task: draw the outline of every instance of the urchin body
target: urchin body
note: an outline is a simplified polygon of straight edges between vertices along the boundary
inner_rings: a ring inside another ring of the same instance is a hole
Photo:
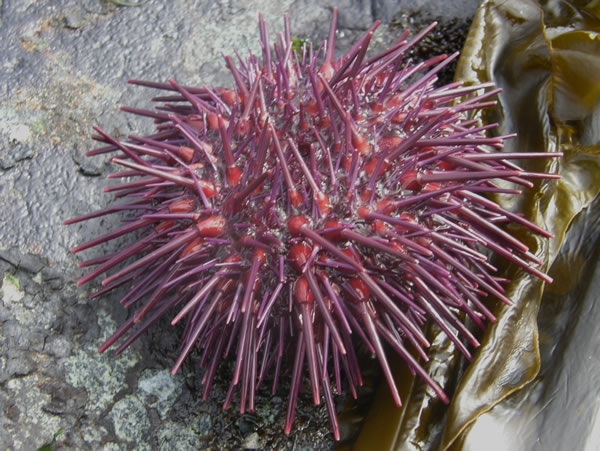
[[[355,352],[356,341],[362,341],[378,360],[396,404],[402,403],[385,355],[397,353],[447,403],[443,389],[420,367],[419,358],[427,360],[428,341],[422,330],[426,321],[434,321],[467,357],[471,357],[466,343],[478,347],[477,339],[463,323],[466,316],[479,326],[495,318],[478,297],[488,294],[510,304],[502,289],[506,280],[496,277],[484,249],[502,256],[545,281],[551,280],[535,267],[541,262],[522,243],[501,229],[501,223],[514,222],[547,237],[548,232],[486,199],[485,193],[520,193],[494,183],[502,179],[529,187],[531,178],[551,178],[550,174],[525,172],[509,160],[558,156],[558,154],[498,153],[506,136],[486,137],[486,132],[495,126],[479,126],[470,113],[494,104],[491,85],[435,87],[436,73],[455,57],[440,56],[414,65],[404,61],[408,51],[430,28],[410,38],[406,32],[390,49],[369,58],[365,53],[377,23],[341,59],[334,59],[336,10],[328,38],[320,48],[294,51],[288,21],[276,45],[270,47],[266,26],[260,17],[262,58],[225,59],[235,81],[233,89],[184,87],[171,80],[166,84],[137,81],[133,83],[174,91],[156,111],[123,109],[155,118],[156,134],[119,141],[96,129],[108,146],[89,153],[119,152],[111,161],[127,169],[110,177],[134,179],[107,189],[126,201],[121,205],[69,221],[75,222],[125,210],[136,214],[117,229],[74,249],[78,252],[130,232],[141,238],[121,251],[81,264],[97,267],[78,282],[82,284],[118,267],[104,282],[97,296],[127,283],[131,288],[121,302],[135,313],[99,350],[103,351],[128,334],[118,351],[122,351],[161,316],[175,312],[172,323],[185,322],[181,352],[173,368],[174,374],[193,349],[199,350],[206,398],[219,365],[227,357],[234,361],[234,372],[224,406],[229,406],[238,391],[241,412],[254,410],[255,389],[268,377],[275,388],[281,375],[291,379],[285,431],[291,430],[297,396],[303,376],[307,372],[315,404],[325,400],[336,440],[339,436],[333,394],[347,387],[353,395],[362,382]]]

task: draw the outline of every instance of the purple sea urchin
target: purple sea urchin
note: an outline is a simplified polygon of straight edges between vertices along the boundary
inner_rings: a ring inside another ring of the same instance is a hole
[[[287,361],[291,379],[285,433],[291,429],[298,392],[306,366],[315,405],[325,399],[335,439],[340,438],[332,394],[346,384],[353,395],[362,382],[352,337],[363,342],[377,358],[397,406],[402,404],[386,358],[385,343],[446,402],[448,397],[421,366],[414,353],[426,361],[428,342],[421,328],[431,318],[467,358],[478,342],[461,317],[465,316],[481,327],[495,318],[478,296],[488,294],[510,303],[484,249],[501,256],[549,283],[552,279],[535,267],[541,262],[521,243],[498,225],[512,221],[547,237],[550,233],[482,196],[486,193],[520,194],[519,190],[498,185],[496,179],[532,187],[531,179],[556,177],[550,174],[526,172],[509,160],[555,157],[558,153],[498,153],[506,136],[485,137],[494,124],[480,127],[468,114],[494,104],[492,85],[464,86],[459,82],[436,88],[436,74],[456,56],[440,56],[412,65],[403,60],[410,48],[433,27],[429,27],[411,38],[405,32],[390,49],[368,58],[366,52],[377,23],[342,58],[333,59],[337,14],[334,10],[328,39],[317,49],[294,50],[288,20],[277,44],[271,48],[265,23],[259,15],[262,61],[251,54],[247,61],[224,58],[235,82],[233,89],[183,87],[171,79],[167,84],[137,81],[131,83],[170,91],[174,94],[154,99],[165,103],[154,111],[127,108],[123,110],[156,119],[157,133],[146,137],[131,136],[127,142],[117,140],[97,128],[96,138],[108,145],[87,154],[119,152],[111,161],[127,169],[109,178],[135,178],[105,190],[129,200],[117,206],[65,222],[69,224],[122,211],[135,211],[119,228],[73,249],[76,253],[132,232],[141,239],[115,253],[81,263],[81,267],[96,266],[78,282],[80,286],[117,267],[94,298],[125,284],[131,287],[120,303],[136,311],[100,348],[100,353],[124,337],[119,354],[159,318],[174,310],[173,325],[185,319],[182,348],[173,368],[174,374],[193,349],[199,350],[206,399],[220,362],[231,355],[235,369],[223,407],[229,407],[238,388],[241,412],[255,410],[255,390],[269,375],[274,391]]]

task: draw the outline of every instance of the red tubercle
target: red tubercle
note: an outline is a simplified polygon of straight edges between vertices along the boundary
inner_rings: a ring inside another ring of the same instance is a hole
[[[307,218],[303,216],[294,216],[288,220],[288,230],[290,234],[294,237],[300,236],[300,231],[303,226],[308,226],[309,222]]]
[[[408,252],[407,247],[395,240],[391,240],[389,243],[389,246],[393,251],[398,252],[402,254],[408,255]],[[405,273],[408,274],[408,273],[409,272]]]
[[[319,110],[317,102],[314,100],[312,100],[304,104],[304,109],[309,115],[313,116],[320,112],[319,111]]]
[[[412,216],[408,214],[400,214],[395,217],[399,220],[406,223],[418,225],[418,221]],[[399,224],[395,224],[394,226],[395,230],[402,232],[413,232],[414,228],[404,226]]]
[[[233,90],[228,89],[224,88],[220,88],[216,90],[222,101],[229,106],[233,106],[239,103],[241,99],[239,95]]]
[[[203,163],[199,162],[191,164],[188,166],[189,170],[196,171],[201,171],[205,166]],[[185,173],[182,169],[181,172],[182,174]],[[211,149],[212,151],[212,148]]]
[[[386,111],[390,111],[401,104],[403,102],[404,98],[400,93],[397,94],[392,96],[384,103]]]
[[[450,162],[443,160],[441,160],[437,162],[437,168],[441,171],[449,171],[454,170],[458,167],[456,165]]]
[[[331,241],[336,242],[344,240],[340,233],[343,228],[344,228],[340,222],[335,220],[330,220],[325,223],[324,229],[335,229],[330,231],[323,233],[323,237]]]
[[[327,62],[324,62],[319,70],[319,74],[328,82],[331,80],[335,72],[335,68],[331,62],[325,61]]]
[[[361,201],[365,203],[369,203],[371,199],[373,192],[374,191],[370,190],[367,186],[359,191],[359,197]]]
[[[314,303],[314,296],[312,292],[309,287],[308,281],[307,281],[305,276],[301,276],[296,280],[294,287],[294,300],[296,304],[301,305],[305,304],[309,304],[309,305]]]
[[[208,237],[212,238],[217,237],[223,234],[226,225],[226,221],[224,217],[219,215],[214,215],[200,221],[196,225],[196,229],[201,237]]]
[[[331,120],[329,116],[325,115],[324,117],[320,116],[315,119],[315,124],[318,126],[320,130],[324,130],[328,129],[331,125]]]
[[[370,176],[374,173],[379,163],[381,156],[377,155],[378,156],[371,157],[367,162],[364,169],[367,175]],[[389,169],[390,165],[388,161],[385,158],[381,163],[379,171],[378,176],[380,176],[385,173]]]
[[[177,225],[177,223],[173,220],[163,220],[158,223],[155,227],[155,232],[159,233],[163,232]]]
[[[200,249],[204,246],[204,239],[202,238],[196,238],[187,244],[181,252],[179,256],[182,259],[194,253]]]
[[[219,119],[220,115],[218,115],[215,113],[211,113],[207,114],[206,119],[207,125],[209,130],[214,131],[218,131],[219,129]],[[229,128],[229,121],[225,119],[223,119],[224,124],[225,128]]]
[[[383,221],[379,220],[374,220],[371,226],[374,233],[380,236],[386,236],[387,234],[390,230],[390,226]]]
[[[178,213],[188,213],[192,211],[195,207],[195,203],[194,199],[190,198],[183,198],[169,204],[168,207],[169,213],[175,214]]]
[[[243,171],[239,168],[236,166],[231,166],[226,168],[225,173],[226,171],[226,178],[228,186],[233,187],[238,185],[240,181]]]
[[[397,136],[387,136],[389,137],[384,137],[379,140],[378,145],[380,150],[384,152],[391,152],[401,144],[404,140],[404,138]]]
[[[184,122],[190,126],[194,129],[199,132],[203,132],[205,128],[205,125],[204,116],[199,114],[191,114],[186,117],[185,116]]]
[[[394,210],[395,208],[394,202],[390,199],[384,199],[376,203],[376,211],[381,213],[383,214],[387,214]]]
[[[427,183],[425,183],[422,187],[421,192],[425,193],[429,193],[438,191],[444,188],[439,184],[431,182]]]
[[[270,115],[268,111],[263,111],[259,114],[258,119],[258,125],[262,128],[267,127],[270,121],[272,121],[271,115]]]
[[[406,119],[408,114],[403,112],[400,112],[395,115],[394,115],[392,119],[392,123],[397,124],[403,124]]]
[[[241,255],[237,253],[234,253],[225,258],[224,263],[236,263],[241,261],[242,259]]]
[[[198,184],[202,190],[202,191],[207,198],[211,198],[215,196],[217,192],[217,185],[213,182],[205,180],[200,179],[199,181],[198,179]]]
[[[256,258],[259,262],[260,265],[264,264],[266,260],[266,256],[265,252],[261,249],[260,248],[256,248],[253,253],[253,258]]]
[[[323,216],[326,216],[330,213],[331,209],[331,204],[329,200],[329,198],[326,194],[322,192],[318,192],[315,196],[318,207]]]
[[[386,77],[385,78],[383,73],[380,73],[375,76],[371,77],[372,89],[377,89],[382,88],[384,83],[387,78]]]
[[[370,293],[369,295],[369,290],[366,284],[361,279],[357,278],[353,278],[349,280],[349,284],[358,296],[359,298],[350,297],[350,299],[360,303],[367,302],[369,299]]]
[[[333,150],[331,151],[335,154],[339,153],[339,152],[341,148],[341,142],[335,141],[331,149]]]
[[[377,114],[377,113],[381,113],[384,111],[384,107],[381,103],[377,102],[372,102],[374,103],[369,104],[369,109],[370,107],[371,112]]]
[[[412,285],[417,277],[419,276],[409,271],[406,271],[403,275],[403,277],[405,280],[410,282],[411,284]],[[411,290],[412,292],[412,287]],[[406,253],[406,250],[405,251]]]
[[[403,174],[400,178],[400,183],[403,189],[411,190],[415,191],[420,189],[421,186],[419,178],[419,173],[414,170],[410,170]]]
[[[369,207],[365,206],[364,206],[357,208],[357,214],[361,219],[366,220],[370,217],[369,216],[372,212],[372,211]]]
[[[349,173],[351,168],[352,160],[353,159],[347,156],[349,155],[344,154],[341,159],[341,166],[347,174],[348,173]]]
[[[243,137],[247,135],[250,130],[251,126],[249,120],[245,119],[239,119],[235,124],[234,130],[237,137]]]
[[[393,201],[389,199],[384,199],[377,202],[374,206],[368,205],[363,206],[358,208],[357,213],[360,218],[364,220],[369,222],[373,220],[372,213],[388,214],[395,209]],[[367,202],[368,200],[364,201]]]
[[[360,112],[354,112],[353,115],[353,120],[357,123],[364,121],[365,119],[364,115]]]
[[[177,152],[178,155],[184,162],[189,163],[193,160],[193,157],[195,152],[193,148],[186,146],[180,146]]]
[[[295,269],[300,272],[304,269],[304,265],[306,264],[310,257],[312,250],[312,248],[304,242],[300,242],[295,244],[291,246],[288,252],[288,258],[290,262]]]
[[[322,79],[328,82],[331,80],[334,74],[335,70],[333,66],[330,62],[326,62],[322,64],[322,65],[317,74],[317,84],[316,89],[319,94],[321,94],[325,88],[324,84]]]
[[[345,247],[347,248],[341,249],[341,252],[355,262],[361,265],[362,265],[363,262],[362,261],[349,247]]]
[[[288,101],[289,101],[293,100],[295,95],[292,91],[292,90],[289,91],[284,94]],[[292,77],[290,77],[290,84],[293,84],[291,83]],[[295,85],[295,82],[294,83]]]
[[[354,126],[352,128],[352,144],[359,154],[363,155],[367,155],[371,153],[372,146],[368,142],[364,135],[360,133],[356,130]]]
[[[431,99],[425,101],[422,108],[425,109],[433,109],[435,106],[435,102]]]
[[[264,182],[260,182],[252,192],[252,194],[256,194],[256,195],[260,194],[263,190],[265,185],[264,186]],[[270,171],[267,171],[267,176],[270,175]]]
[[[419,245],[425,248],[430,249],[431,245],[433,241],[431,238],[424,236],[420,236],[413,239]]]

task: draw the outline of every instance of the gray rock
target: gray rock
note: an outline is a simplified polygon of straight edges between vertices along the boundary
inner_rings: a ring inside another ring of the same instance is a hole
[[[41,352],[44,346],[45,334],[39,331],[31,330],[24,327],[16,321],[6,321],[2,326],[2,331],[6,340],[7,340],[9,349],[21,351],[32,351]]]
[[[13,378],[26,376],[33,372],[37,365],[32,358],[25,354],[20,354],[18,355],[7,359],[5,364],[1,370],[0,368],[0,381],[4,382]]]
[[[258,433],[254,432],[246,437],[242,443],[242,448],[250,450],[261,449],[264,447],[264,440],[260,437]]]
[[[42,270],[45,264],[39,256],[30,254],[19,254],[19,251],[14,248],[10,250],[0,250],[0,259],[1,259],[9,263],[17,269],[21,269],[30,273],[35,274]]]
[[[66,10],[64,14],[64,19],[65,27],[71,29],[77,29],[83,26],[85,19],[85,11],[82,6],[78,5],[77,6],[71,7]]]
[[[44,347],[44,351],[50,355],[55,357],[60,358],[66,357],[70,355],[72,347],[71,341],[67,338],[63,336],[58,335],[54,335],[49,338],[46,342]]]

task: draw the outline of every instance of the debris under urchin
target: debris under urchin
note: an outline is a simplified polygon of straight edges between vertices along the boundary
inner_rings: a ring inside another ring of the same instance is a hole
[[[484,196],[488,193],[520,194],[519,190],[495,183],[500,179],[530,188],[530,179],[555,177],[525,171],[508,160],[555,157],[558,153],[499,153],[507,136],[485,137],[495,124],[480,127],[470,114],[495,104],[492,98],[499,92],[490,84],[464,86],[459,82],[436,88],[436,74],[457,56],[440,56],[412,65],[403,57],[434,25],[411,37],[405,32],[392,47],[370,58],[365,53],[378,23],[374,24],[343,58],[333,59],[337,13],[334,9],[329,36],[317,50],[305,45],[299,53],[293,47],[288,19],[277,43],[270,47],[266,25],[259,15],[262,60],[251,54],[248,60],[224,58],[235,82],[233,89],[184,87],[170,79],[168,84],[134,81],[130,83],[171,91],[175,94],[154,99],[165,103],[154,111],[126,108],[122,110],[155,118],[156,134],[120,141],[97,129],[97,139],[109,145],[87,155],[120,152],[111,161],[127,169],[108,177],[134,179],[104,190],[127,200],[114,207],[67,221],[72,223],[123,211],[132,213],[119,228],[73,249],[76,253],[132,232],[140,239],[120,251],[81,263],[81,267],[96,267],[78,282],[80,286],[117,267],[93,298],[126,284],[131,288],[120,302],[135,312],[100,348],[101,353],[122,338],[119,354],[159,318],[175,311],[171,324],[186,321],[181,352],[171,372],[175,373],[192,350],[198,350],[206,399],[220,362],[229,357],[236,363],[224,407],[230,405],[237,390],[241,412],[254,411],[256,388],[269,378],[275,391],[281,375],[291,378],[285,433],[291,430],[298,392],[307,371],[315,405],[324,398],[335,439],[340,439],[333,394],[347,388],[354,396],[362,381],[354,346],[360,341],[376,356],[397,406],[402,404],[385,355],[395,351],[446,403],[447,397],[418,361],[427,360],[424,324],[432,319],[468,359],[471,355],[467,345],[478,347],[478,340],[464,324],[465,316],[481,328],[494,317],[479,297],[490,295],[510,304],[504,293],[505,280],[495,276],[487,254],[497,254],[547,282],[552,279],[536,268],[541,262],[523,244],[500,227],[510,221],[549,238],[550,234],[521,216],[505,210]]]

